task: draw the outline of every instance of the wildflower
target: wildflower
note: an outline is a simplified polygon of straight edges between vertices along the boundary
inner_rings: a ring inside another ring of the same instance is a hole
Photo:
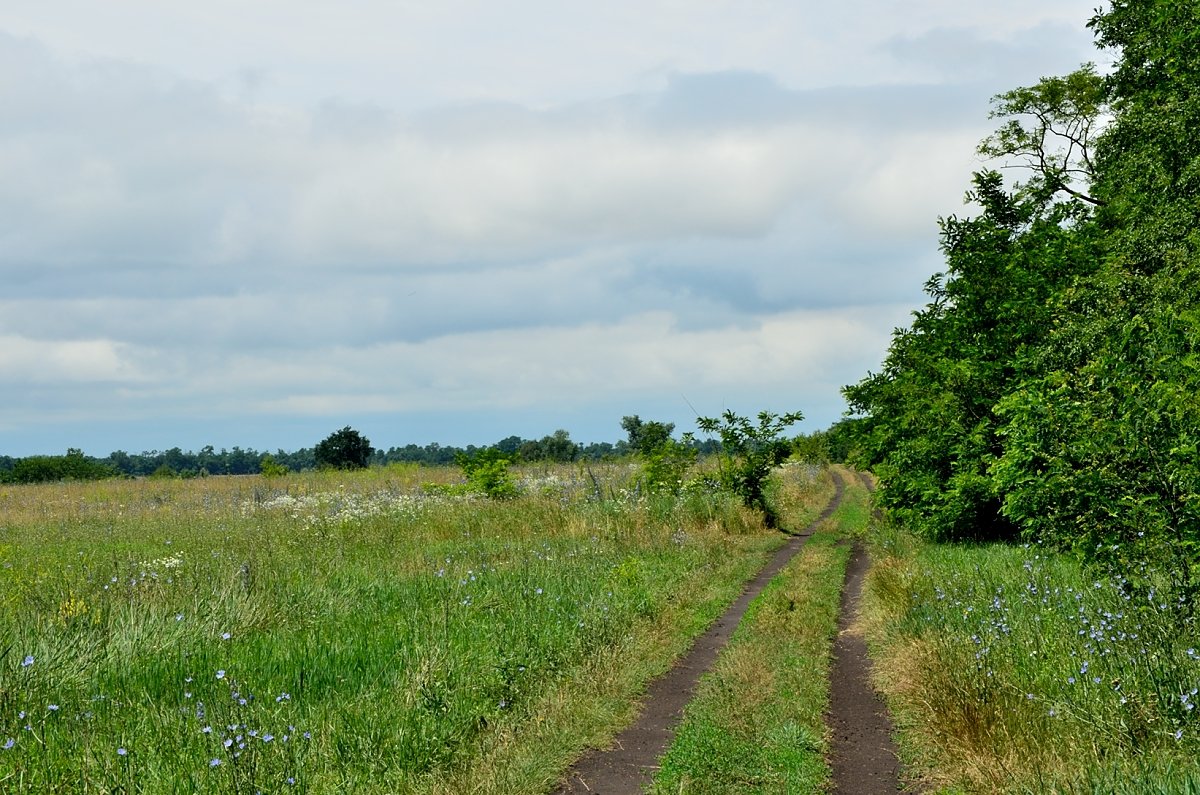
[[[223,632],[221,636],[223,640],[229,640],[231,637],[231,633],[227,632]]]
[[[127,749],[123,747],[119,747],[117,750],[118,755],[123,757],[127,755],[128,753]]]
[[[28,667],[33,665],[35,661],[34,655],[27,655],[23,660],[21,664],[22,667]]]
[[[179,622],[183,620],[184,616],[182,613],[179,613],[175,615],[175,619],[178,623]]]
[[[47,707],[48,710],[54,712],[59,710],[59,705],[55,704],[49,704]]]
[[[225,670],[218,670],[216,673],[216,677],[218,680],[223,679],[225,678],[226,672]]]
[[[218,758],[214,758],[210,760],[209,765],[211,767],[216,767],[221,764],[221,760]]]
[[[1181,740],[1183,733],[1183,729],[1178,729],[1174,734],[1174,739],[1177,741]]]
[[[234,740],[229,738],[226,738],[223,743],[224,747],[227,749],[232,747]]]
[[[15,744],[15,739],[10,737],[5,742],[2,747],[3,750],[9,750],[13,748]]]
[[[543,594],[543,588],[539,587],[535,589],[535,594],[539,595]]]
[[[291,695],[286,692],[282,692],[279,696],[276,697],[276,702],[279,703],[283,701],[287,701],[291,699]]]
[[[206,726],[201,729],[201,733],[207,734],[211,734],[212,732],[212,727],[210,726]]]
[[[265,733],[261,738],[264,743],[269,743],[274,740],[274,735],[269,733]]]

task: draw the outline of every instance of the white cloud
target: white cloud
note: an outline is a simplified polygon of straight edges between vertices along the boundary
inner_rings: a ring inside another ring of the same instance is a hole
[[[0,53],[0,394],[31,440],[66,417],[116,423],[157,416],[167,426],[206,417],[277,424],[287,417],[460,411],[473,416],[568,406],[656,405],[679,392],[712,407],[728,401],[834,406],[838,387],[873,366],[937,259],[935,217],[959,210],[991,92],[1086,58],[1086,37],[1061,33],[1088,15],[1077,0],[992,7],[932,0],[903,7],[857,0],[843,4],[659,0],[591,5],[361,2],[354,11],[320,2],[238,4],[217,0],[202,9],[132,0],[120,7],[139,24],[82,0],[53,0],[8,10]]]
[[[37,340],[14,335],[0,335],[0,380],[21,384],[60,384],[73,385],[98,382],[135,383],[146,379],[141,367],[133,360],[129,346],[105,339],[53,340]]]

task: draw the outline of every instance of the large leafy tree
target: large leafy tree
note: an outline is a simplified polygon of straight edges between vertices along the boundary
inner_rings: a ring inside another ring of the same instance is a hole
[[[897,330],[881,371],[844,390],[853,411],[864,416],[857,426],[859,463],[874,468],[882,481],[880,500],[893,512],[934,539],[1009,538],[1016,533],[1011,520],[999,512],[1001,501],[988,472],[1000,451],[996,405],[1026,375],[1020,355],[1043,341],[1049,319],[1048,301],[1055,291],[1095,267],[1094,245],[1086,229],[1088,212],[1078,201],[1055,202],[1056,193],[1043,188],[1007,193],[998,171],[976,173],[970,198],[982,207],[981,215],[966,219],[951,217],[940,222],[947,272],[933,276],[925,286],[931,301],[915,314],[911,327]]]
[[[1118,2],[1091,22],[1102,44],[1119,49],[1122,57],[1106,83],[1114,120],[1097,142],[1093,191],[1101,203],[1095,218],[1107,252],[1097,276],[1062,296],[1051,342],[1037,353],[1043,374],[1004,400],[1006,451],[996,468],[996,485],[1004,494],[1004,512],[1020,522],[1028,535],[1052,540],[1096,558],[1121,560],[1133,556],[1166,559],[1175,575],[1191,588],[1198,584],[1193,565],[1200,559],[1200,277],[1200,107],[1200,3],[1162,2]]]
[[[314,454],[317,465],[324,468],[349,469],[359,469],[367,467],[372,453],[372,448],[368,439],[351,427],[347,426],[333,433],[315,447]]]
[[[853,409],[863,414],[856,440],[865,460],[881,474],[883,501],[933,537],[946,538],[1023,533],[1101,560],[1149,556],[1171,562],[1170,570],[1189,587],[1196,587],[1195,565],[1200,556],[1200,135],[1200,1],[1116,0],[1090,22],[1100,44],[1118,54],[1113,72],[1101,79],[1091,68],[997,96],[996,111],[1006,121],[980,150],[1024,168],[1024,177],[1007,193],[996,176],[976,175],[976,196],[984,212],[976,219],[943,223],[947,275],[928,284],[931,300],[909,329],[898,330],[882,372],[846,390]]]

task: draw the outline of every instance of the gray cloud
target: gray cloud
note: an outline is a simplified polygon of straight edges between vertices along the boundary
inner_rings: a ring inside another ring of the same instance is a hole
[[[582,407],[647,415],[683,392],[699,407],[819,406],[822,422],[836,416],[837,388],[879,361],[890,331],[920,299],[919,286],[938,265],[935,218],[959,209],[994,81],[1042,53],[1045,25],[1032,37],[924,29],[892,36],[866,35],[860,57],[904,65],[927,82],[884,80],[845,88],[784,79],[792,69],[726,68],[731,58],[714,58],[715,68],[689,69],[690,57],[669,58],[638,86],[551,102],[450,98],[419,110],[396,109],[381,92],[369,98],[336,96],[309,103],[280,101],[268,68],[241,67],[234,88],[123,60],[65,57],[30,39],[0,33],[0,75],[0,108],[0,398],[10,409],[0,423],[0,444],[27,445],[52,424],[84,435],[88,420],[132,434],[136,418],[158,428],[189,427],[201,417],[246,429],[246,416],[269,418],[279,428],[321,417],[445,417],[492,412],[510,417],[581,417]],[[984,43],[978,70],[960,69],[964,42]]]

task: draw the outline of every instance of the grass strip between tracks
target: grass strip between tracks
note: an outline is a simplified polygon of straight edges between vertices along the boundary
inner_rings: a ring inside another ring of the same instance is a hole
[[[821,525],[802,551],[752,604],[731,643],[710,673],[702,680],[695,700],[690,705],[651,792],[657,793],[822,792],[830,775],[825,760],[827,739],[822,717],[828,701],[831,640],[836,630],[842,582],[851,547],[842,540],[864,530],[869,517],[869,497],[857,480],[847,474],[845,500],[832,518]]]

